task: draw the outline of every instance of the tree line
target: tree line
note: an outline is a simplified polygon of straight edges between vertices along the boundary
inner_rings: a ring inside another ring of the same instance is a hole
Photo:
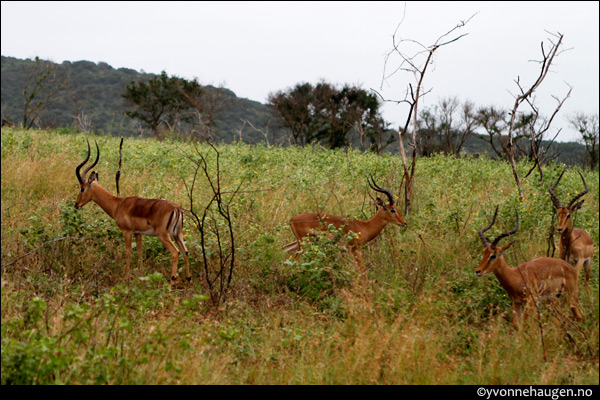
[[[287,131],[290,144],[302,146],[312,143],[317,143],[330,148],[346,147],[352,143],[353,136],[358,139],[359,149],[381,153],[397,140],[397,134],[381,114],[382,100],[375,94],[359,87],[347,84],[340,86],[324,81],[313,84],[306,82],[297,84],[293,87],[269,94],[267,105],[272,109],[275,124]],[[513,123],[511,111],[493,106],[479,108],[469,100],[461,102],[457,97],[442,98],[437,104],[425,107],[418,115],[417,126],[419,141],[418,154],[425,156],[436,153],[460,155],[468,139],[475,134],[477,129],[483,129],[486,134],[477,137],[489,144],[495,157],[509,161],[512,153],[516,160],[526,159],[546,163],[557,158],[559,153],[552,139],[544,141],[548,122],[533,112],[519,114]],[[225,109],[228,105],[207,94],[196,80],[190,81],[176,77],[168,77],[164,71],[159,77],[152,78],[149,82],[131,82],[123,95],[135,109],[126,113],[130,118],[138,118],[150,127],[155,136],[160,137],[160,125],[169,127],[182,122],[190,122],[194,115],[202,122],[203,137],[210,137],[219,111]],[[592,170],[598,166],[598,116],[579,113],[570,118],[569,122],[581,135],[581,141],[586,146],[587,164]],[[508,141],[508,129],[513,129],[513,149]]]
[[[121,83],[122,92],[118,93],[121,115],[126,121],[127,130],[140,134],[149,131],[152,136],[159,138],[169,135],[183,135],[200,140],[222,141],[226,135],[218,126],[228,120],[229,138],[243,140],[251,136],[257,141],[278,144],[303,146],[314,142],[332,148],[354,146],[362,150],[380,153],[386,151],[397,152],[407,145],[407,139],[400,143],[400,136],[381,115],[381,108],[384,101],[378,94],[355,85],[338,85],[324,81],[315,83],[301,82],[290,88],[270,93],[259,120],[249,112],[236,114],[232,124],[232,110],[240,105],[240,100],[222,87],[203,86],[195,79],[191,80],[169,75],[163,71],[160,75],[136,76],[126,69],[128,80],[111,78],[110,83]],[[498,159],[538,159],[545,163],[552,160],[566,161],[560,154],[563,147],[556,143],[548,130],[544,130],[549,118],[542,117],[534,111],[520,114],[513,120],[511,110],[494,106],[478,106],[469,101],[450,96],[442,98],[419,111],[413,128],[417,134],[416,152],[423,157],[434,153],[453,154],[484,152]],[[47,127],[55,122],[48,115],[64,113],[58,105],[68,98],[81,102],[73,93],[73,83],[78,69],[64,70],[54,63],[36,58],[30,62],[26,72],[21,71],[22,88],[18,89],[22,96],[21,118],[11,120],[8,109],[15,109],[14,100],[5,99],[5,88],[10,86],[9,78],[5,79],[5,63],[11,60],[2,56],[2,124],[17,123],[28,129],[35,127]],[[579,112],[568,117],[569,126],[580,134],[579,141],[586,149],[574,160],[595,170],[598,166],[598,115]],[[70,115],[72,126],[80,130],[91,130],[95,124],[93,112],[83,107]],[[93,73],[111,73],[109,65],[99,65]],[[81,67],[96,64],[85,62],[79,69],[91,73]],[[511,128],[511,141],[508,133]]]

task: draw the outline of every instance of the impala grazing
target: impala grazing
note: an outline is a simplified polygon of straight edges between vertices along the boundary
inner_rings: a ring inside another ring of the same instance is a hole
[[[594,250],[593,241],[591,237],[585,230],[577,228],[573,228],[572,218],[574,213],[582,206],[585,200],[577,201],[588,192],[588,187],[583,175],[579,172],[584,185],[584,191],[574,196],[567,206],[562,206],[558,198],[553,192],[563,175],[565,171],[563,171],[553,186],[549,190],[550,195],[558,216],[557,230],[561,236],[559,247],[560,258],[574,265],[577,272],[578,278],[583,267],[585,270],[586,283],[589,283],[591,275],[591,262]]]
[[[511,242],[504,246],[498,246],[499,241],[516,233],[519,227],[519,218],[517,212],[515,229],[501,234],[491,241],[483,234],[492,227],[496,219],[498,208],[497,206],[492,219],[489,225],[478,232],[484,247],[481,261],[475,272],[478,277],[488,273],[493,272],[511,299],[513,311],[512,323],[518,331],[524,306],[526,319],[527,315],[527,307],[533,301],[550,299],[564,296],[567,297],[570,308],[576,319],[581,321],[582,315],[578,307],[577,292],[577,277],[575,269],[564,260],[547,257],[537,258],[521,264],[516,268],[509,267],[502,254],[515,242]]]
[[[88,140],[88,151],[86,159],[76,167],[75,172],[80,185],[80,192],[75,203],[75,208],[79,209],[90,201],[94,202],[98,205],[115,221],[117,226],[123,233],[125,240],[126,266],[126,276],[128,280],[131,276],[130,264],[132,241],[132,235],[135,235],[138,258],[139,263],[142,264],[142,235],[157,236],[171,254],[171,286],[178,281],[177,265],[179,256],[179,252],[173,243],[170,236],[174,237],[177,245],[185,258],[186,278],[189,282],[191,278],[189,267],[188,253],[183,241],[183,210],[176,204],[167,200],[157,199],[149,199],[137,197],[118,197],[111,194],[99,185],[97,172],[92,171],[86,182],[86,175],[97,163],[99,159],[99,149],[96,142],[97,156],[93,164],[86,168],[81,176],[80,170],[88,161],[90,157],[90,146]]]
[[[388,190],[377,186],[371,176],[372,183],[368,181],[370,187],[374,190],[387,196],[388,202],[385,202],[378,197],[376,198],[376,202],[378,209],[374,217],[367,221],[361,221],[354,218],[333,215],[322,213],[304,213],[296,216],[290,219],[289,223],[296,240],[288,245],[284,246],[284,251],[289,252],[300,250],[300,241],[312,237],[318,231],[325,231],[330,224],[339,229],[346,235],[350,230],[358,236],[348,242],[346,250],[349,250],[354,256],[361,274],[365,273],[365,268],[362,258],[362,247],[367,243],[377,237],[385,226],[390,222],[400,226],[406,226],[406,222],[395,205],[392,193]],[[297,259],[300,253],[296,253]]]

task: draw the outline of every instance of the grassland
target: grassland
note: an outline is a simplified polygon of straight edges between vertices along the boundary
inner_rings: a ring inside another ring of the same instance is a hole
[[[547,188],[563,169],[560,165],[546,166],[544,185],[535,174],[524,180],[524,199],[520,202],[508,165],[494,160],[437,156],[418,159],[415,191],[407,228],[389,226],[363,251],[369,282],[358,290],[353,259],[329,243],[318,242],[298,264],[280,249],[293,238],[286,221],[304,211],[322,211],[368,219],[376,212],[365,177],[372,173],[381,186],[398,190],[401,166],[398,157],[328,150],[319,147],[285,148],[235,144],[219,146],[221,177],[224,191],[241,186],[231,205],[236,243],[236,260],[232,283],[221,305],[211,303],[204,277],[199,232],[188,217],[185,230],[192,266],[192,285],[169,289],[169,255],[155,237],[144,239],[144,266],[134,270],[132,281],[124,281],[123,237],[111,219],[92,202],[77,212],[73,206],[79,188],[73,169],[85,156],[85,135],[2,128],[1,204],[2,214],[2,384],[582,384],[599,384],[598,229],[598,172],[584,171],[590,189],[583,207],[577,214],[574,225],[588,230],[596,244],[589,289],[580,281],[580,304],[585,320],[575,323],[564,305],[548,306],[532,316],[520,333],[512,330],[510,301],[494,276],[474,277],[482,247],[476,232],[487,223],[495,205],[500,205],[499,219],[490,236],[513,227],[515,209],[521,215],[521,227],[507,258],[512,265],[547,254],[550,229],[555,220]],[[165,198],[190,207],[186,189],[193,177],[193,165],[181,152],[194,153],[191,143],[127,139],[123,148],[121,195]],[[95,136],[102,154],[97,168],[102,186],[115,193],[114,176],[118,160],[118,139]],[[555,192],[565,199],[581,190],[580,176],[570,169]],[[194,202],[200,206],[210,201],[207,180],[197,177]],[[212,174],[216,172],[215,156],[207,145],[197,147],[208,158]],[[518,165],[523,176],[529,165]]]

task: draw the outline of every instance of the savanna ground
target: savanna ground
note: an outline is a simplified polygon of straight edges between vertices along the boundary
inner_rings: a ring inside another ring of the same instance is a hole
[[[208,295],[199,232],[191,218],[186,218],[185,237],[192,264],[192,284],[169,289],[169,255],[157,239],[144,237],[144,268],[134,268],[132,281],[124,281],[124,241],[115,223],[93,202],[78,211],[73,207],[79,188],[74,169],[86,154],[86,136],[67,132],[2,129],[1,203],[2,215],[2,384],[538,384],[599,384],[598,231],[598,172],[583,171],[590,188],[583,207],[576,215],[575,226],[586,229],[594,239],[595,251],[589,288],[580,281],[580,306],[585,320],[575,323],[564,303],[550,304],[533,313],[520,333],[512,329],[510,301],[494,276],[475,277],[482,247],[477,231],[487,224],[496,205],[500,205],[499,220],[489,233],[492,237],[513,227],[515,210],[521,215],[521,227],[506,257],[511,266],[547,254],[550,229],[556,221],[547,189],[562,171],[563,165],[547,165],[543,185],[535,173],[524,180],[524,200],[520,202],[508,164],[483,158],[433,156],[418,159],[413,207],[406,228],[389,225],[364,251],[369,283],[356,287],[354,261],[326,238],[305,248],[305,255],[296,263],[280,247],[294,239],[288,225],[289,218],[304,211],[321,211],[367,219],[376,211],[365,177],[372,173],[379,185],[396,191],[401,181],[399,157],[327,150],[320,147],[286,148],[234,144],[218,146],[223,191],[241,187],[231,204],[236,248],[233,278],[224,302],[215,307]],[[182,153],[195,154],[192,145],[184,142],[125,139],[120,195],[165,198],[189,208],[186,186],[191,184],[194,166]],[[92,136],[100,145],[101,159],[96,168],[102,186],[115,194],[114,178],[118,160],[118,138]],[[565,201],[583,188],[578,173],[569,169],[555,192]],[[199,210],[210,200],[207,179],[198,175],[193,198]],[[210,173],[216,174],[214,151],[206,145],[198,145],[209,161]],[[205,239],[209,257],[214,256],[215,236],[209,230]],[[530,165],[519,164],[522,176]],[[134,250],[132,266],[138,265]]]

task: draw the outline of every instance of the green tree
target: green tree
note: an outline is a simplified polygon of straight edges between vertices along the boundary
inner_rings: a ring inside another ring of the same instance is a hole
[[[274,109],[279,120],[280,125],[289,131],[294,144],[302,146],[308,144],[316,139],[316,127],[314,125],[316,121],[316,115],[314,89],[312,85],[308,83],[299,83],[293,88],[286,91],[279,91],[268,96],[268,105]]]
[[[176,77],[169,77],[164,70],[160,76],[155,76],[147,82],[131,82],[122,95],[131,105],[137,106],[135,110],[126,112],[127,116],[133,119],[139,119],[150,127],[154,136],[160,139],[160,126],[167,125],[171,130],[178,122],[186,121],[190,117],[185,115],[185,111],[193,107],[190,98],[196,98],[202,93],[202,88],[196,80],[190,81]]]
[[[314,86],[309,83],[301,83],[286,91],[280,91],[269,95],[268,103],[275,111],[281,126],[289,131],[294,144],[303,145],[318,141],[331,148],[343,147],[349,143],[349,133],[353,131],[357,132],[361,139],[361,144],[364,148],[365,138],[370,138],[372,143],[381,142],[381,133],[385,131],[387,126],[380,114],[380,103],[376,96],[358,87],[347,85],[340,88],[326,82],[320,82]]]
[[[586,149],[586,156],[589,167],[593,170],[598,167],[599,159],[599,133],[598,114],[587,114],[578,112],[568,118],[570,125],[579,132],[580,135],[579,142],[584,144]]]

